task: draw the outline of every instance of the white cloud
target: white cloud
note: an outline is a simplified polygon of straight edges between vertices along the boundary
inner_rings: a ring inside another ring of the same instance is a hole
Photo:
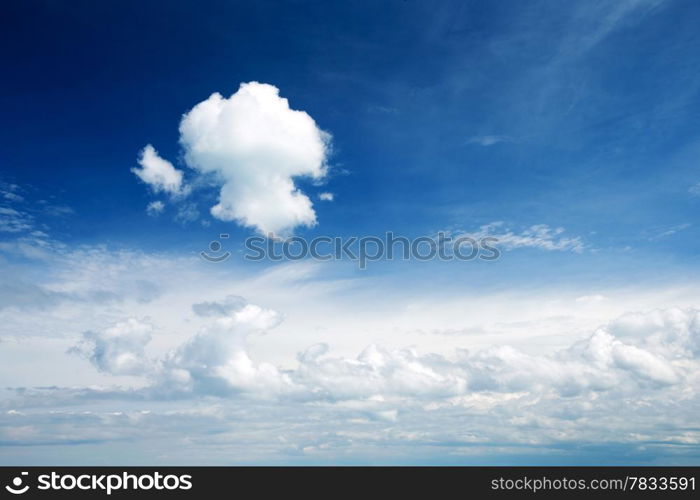
[[[150,341],[153,328],[150,324],[131,318],[100,332],[84,332],[82,342],[69,351],[86,356],[100,371],[116,375],[144,375],[151,367],[145,355],[145,347]]]
[[[160,157],[158,153],[149,143],[141,152],[137,161],[142,168],[132,168],[131,171],[152,188],[156,192],[164,192],[174,195],[181,195],[187,192],[183,183],[183,172],[177,169],[168,161]]]
[[[545,224],[539,224],[533,225],[519,232],[506,228],[504,222],[498,221],[483,226],[477,231],[473,233],[458,234],[454,237],[467,236],[477,239],[488,237],[494,237],[498,239],[496,246],[509,250],[520,248],[537,248],[552,251],[572,251],[580,254],[586,247],[579,236],[566,236],[564,228],[553,228]]]
[[[644,233],[649,241],[657,241],[674,235],[677,233],[689,228],[693,225],[689,223],[683,223],[679,224],[662,226],[658,226],[645,230]]]
[[[579,237],[571,237],[563,235],[565,229],[561,228],[552,228],[544,224],[530,226],[517,235],[511,232],[497,233],[495,234],[501,244],[506,248],[513,248],[532,247],[547,250],[557,250],[564,251],[569,250],[578,253],[584,250],[584,244]]]
[[[146,208],[147,214],[151,216],[156,216],[163,212],[165,206],[163,202],[158,200],[159,201],[154,201],[149,203]]]
[[[10,191],[0,191],[0,194],[2,194],[3,198],[11,202],[20,202],[24,200],[22,196]]]
[[[601,455],[610,456],[611,451],[646,460],[639,447],[650,447],[648,460],[657,460],[662,452],[678,461],[693,459],[700,444],[700,434],[694,428],[698,406],[700,311],[675,309],[625,315],[571,346],[550,355],[531,355],[504,345],[474,351],[458,350],[450,355],[369,345],[356,357],[332,356],[327,345],[315,344],[298,355],[296,367],[283,368],[272,363],[255,361],[248,341],[279,323],[280,315],[233,297],[203,305],[211,321],[147,370],[152,385],[138,389],[102,388],[26,388],[0,403],[0,441],[20,446],[41,443],[60,446],[77,438],[104,442],[103,447],[129,436],[135,443],[148,442],[143,448],[129,450],[141,460],[162,461],[162,456],[183,458],[175,450],[184,443],[200,455],[188,454],[187,459],[196,463],[279,461],[304,463],[372,460],[396,463],[403,459],[427,462],[444,459],[446,446],[455,464],[506,453],[542,453],[556,461],[551,448],[584,448],[594,443]],[[144,336],[126,348],[113,349],[100,362],[117,358],[143,360]],[[577,452],[581,462],[599,462],[600,457]],[[136,371],[107,365],[115,374]],[[71,410],[82,404],[91,411]],[[59,405],[68,410],[48,410]]]
[[[645,343],[643,338],[634,340],[642,345],[625,343],[614,337],[608,328],[601,328],[588,338],[551,356],[526,354],[508,346],[499,346],[473,352],[458,350],[452,358],[434,353],[420,354],[412,349],[387,349],[372,344],[356,358],[326,358],[326,346],[315,346],[299,356],[300,365],[293,375],[293,380],[316,394],[324,394],[333,399],[348,399],[366,398],[376,394],[393,397],[438,399],[461,396],[485,391],[510,393],[523,391],[543,397],[553,393],[566,397],[578,396],[591,392],[608,392],[614,389],[632,393],[642,390],[650,384],[661,387],[680,383],[685,371],[688,384],[698,373],[697,355],[689,351],[681,358],[673,358]],[[681,312],[685,329],[691,328],[692,339],[677,339],[676,348],[681,349],[688,343],[695,343],[700,336],[700,328],[693,326],[700,316],[697,310]],[[664,324],[663,330],[668,332],[674,325]],[[687,373],[688,362],[694,367]]]
[[[175,350],[166,356],[158,383],[164,386],[166,390],[191,391],[201,394],[229,394],[233,391],[243,391],[254,392],[257,396],[273,394],[289,391],[292,387],[291,379],[269,363],[254,363],[247,352],[247,337],[254,333],[262,333],[278,325],[281,320],[280,315],[274,311],[265,309],[255,305],[238,303],[238,307],[225,316],[220,316]],[[220,306],[225,310],[233,304],[232,300]]]
[[[33,220],[32,216],[26,213],[18,211],[14,209],[6,207],[0,207],[0,232],[18,233],[19,232],[27,231],[33,228]]]
[[[329,192],[323,192],[319,194],[319,199],[323,201],[333,201],[334,199],[334,194]]]
[[[283,370],[268,362],[256,363],[248,352],[249,335],[267,331],[281,323],[281,316],[274,311],[243,302],[239,297],[231,296],[222,303],[195,304],[194,310],[214,318],[196,334],[165,356],[159,367],[144,371],[144,346],[150,339],[150,330],[132,320],[119,324],[100,335],[87,333],[83,342],[89,344],[90,359],[103,371],[118,374],[136,373],[136,369],[155,374],[154,388],[168,392],[228,395],[241,391],[256,397],[264,396],[299,397],[306,399],[358,400],[379,396],[431,400],[463,396],[477,392],[524,392],[543,396],[553,393],[566,397],[616,390],[631,393],[684,383],[700,375],[700,311],[675,309],[625,317],[597,330],[587,338],[550,355],[531,355],[509,346],[496,346],[474,351],[458,350],[450,356],[434,353],[420,354],[416,349],[390,349],[374,344],[368,346],[356,357],[330,357],[328,345],[318,343],[298,355],[296,370]],[[622,332],[624,341],[617,337],[615,332]],[[631,328],[635,333],[634,338],[627,333]]]
[[[9,202],[20,202],[24,201],[24,197],[20,194],[21,190],[17,184],[7,183],[0,181],[0,196]]]
[[[180,125],[181,143],[185,150],[185,159],[188,165],[205,174],[212,174],[221,185],[218,203],[211,208],[212,215],[222,220],[234,220],[243,225],[256,228],[261,233],[285,234],[300,226],[313,226],[316,222],[316,215],[309,198],[294,186],[294,177],[304,176],[317,180],[325,177],[330,135],[321,130],[306,112],[291,109],[287,100],[279,96],[279,90],[272,85],[250,82],[241,85],[238,91],[226,99],[216,92],[185,114]]]
[[[645,313],[637,312],[625,314],[610,323],[609,330],[617,337],[625,339],[643,339],[643,346],[648,349],[657,352],[670,359],[693,358],[700,357],[700,313],[693,309],[670,308],[662,310],[658,309]]]

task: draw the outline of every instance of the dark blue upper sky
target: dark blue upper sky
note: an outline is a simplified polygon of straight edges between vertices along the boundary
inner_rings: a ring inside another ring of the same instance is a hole
[[[573,8],[560,2],[419,2],[412,0],[365,2],[190,2],[16,2],[5,6],[0,34],[5,70],[0,94],[3,124],[0,146],[3,179],[36,191],[27,199],[51,198],[74,209],[76,216],[53,224],[65,240],[118,242],[163,248],[223,231],[251,233],[214,219],[211,227],[146,216],[144,206],[154,198],[130,171],[141,148],[149,142],[182,169],[177,129],[181,115],[214,91],[230,96],[242,82],[259,81],[276,85],[294,108],[304,110],[333,135],[333,170],[327,185],[319,188],[301,180],[300,186],[311,195],[325,189],[337,195],[334,203],[315,203],[320,225],[306,233],[345,234],[391,230],[413,234],[450,227],[470,228],[499,219],[517,227],[538,224],[561,226],[597,248],[630,248],[684,257],[697,252],[695,218],[700,199],[690,191],[699,180],[700,4],[681,0],[661,4],[625,2],[610,10],[584,1]],[[196,206],[206,220],[217,191],[199,191]]]

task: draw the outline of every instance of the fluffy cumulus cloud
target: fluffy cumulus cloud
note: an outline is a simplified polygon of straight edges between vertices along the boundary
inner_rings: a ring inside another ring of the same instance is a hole
[[[141,152],[138,159],[138,162],[141,168],[132,168],[131,171],[156,192],[164,192],[173,195],[180,195],[185,193],[186,189],[183,183],[183,173],[172,165],[172,163],[162,158],[150,143]]]
[[[151,367],[145,355],[145,347],[150,341],[153,328],[150,324],[131,318],[100,332],[89,331],[84,333],[81,343],[70,350],[70,352],[86,356],[95,366],[99,370],[106,373],[117,375],[144,375]]]
[[[280,321],[279,313],[250,304],[246,304],[226,315],[220,316],[175,350],[168,354],[163,362],[157,382],[163,389],[198,393],[226,395],[234,392],[245,391],[260,395],[278,394],[292,388],[291,380],[270,363],[254,363],[247,351],[247,337],[254,333],[261,333],[275,327]]]
[[[218,203],[211,208],[212,215],[218,219],[235,221],[243,225],[256,228],[261,233],[285,234],[297,226],[313,226],[316,222],[316,215],[310,199],[295,186],[294,178],[302,176],[317,180],[325,176],[330,136],[319,128],[313,119],[306,112],[292,109],[287,99],[280,97],[278,89],[272,85],[250,82],[241,85],[238,91],[228,98],[216,93],[198,104],[184,116],[180,125],[180,140],[185,152],[185,159],[188,165],[204,174],[211,174],[221,185]]]
[[[365,398],[376,394],[429,399],[463,396],[480,392],[514,393],[523,391],[544,396],[553,393],[561,397],[572,397],[593,392],[603,392],[624,389],[630,393],[645,388],[661,388],[691,380],[698,375],[698,357],[695,348],[700,337],[699,312],[674,310],[661,313],[668,319],[659,326],[659,339],[643,336],[631,338],[624,342],[615,337],[616,323],[600,329],[587,338],[551,356],[533,356],[507,346],[494,347],[474,352],[458,351],[451,358],[431,353],[421,354],[412,349],[390,350],[372,344],[356,358],[339,358],[325,357],[327,349],[324,345],[315,346],[299,357],[300,365],[294,378],[317,394],[322,393],[334,398]]]
[[[337,400],[361,400],[375,396],[432,401],[483,392],[498,393],[526,392],[540,396],[575,397],[586,394],[622,391],[629,393],[686,384],[700,375],[698,361],[700,350],[700,311],[676,309],[622,317],[572,345],[551,355],[531,355],[507,346],[498,346],[476,351],[458,350],[451,356],[419,352],[414,349],[388,349],[378,345],[370,345],[354,358],[330,356],[327,344],[317,344],[299,354],[297,369],[283,370],[268,363],[255,363],[248,351],[247,344],[250,335],[274,328],[283,320],[277,312],[246,303],[241,297],[232,296],[223,301],[195,304],[194,312],[210,320],[207,325],[147,371],[155,376],[154,389],[180,393],[225,395],[237,392],[269,396]],[[99,334],[86,334],[85,342],[90,343],[89,357],[101,371],[125,374],[144,369],[143,347],[150,338],[150,328],[131,319]]]
[[[221,303],[202,303],[194,306],[202,315],[214,318],[196,334],[158,360],[149,360],[144,352],[151,339],[153,325],[131,318],[99,332],[85,332],[81,341],[68,352],[85,356],[99,371],[114,375],[142,375],[151,379],[157,392],[224,395],[242,391],[253,391],[257,394],[276,394],[291,387],[291,380],[270,363],[254,363],[247,352],[247,341],[249,336],[256,333],[263,333],[279,324],[282,318],[277,312],[248,303],[237,297],[231,296]]]
[[[331,135],[319,128],[311,116],[303,111],[291,109],[287,99],[280,96],[278,88],[272,85],[255,82],[241,84],[237,92],[227,98],[218,93],[199,103],[183,116],[179,129],[186,164],[208,180],[202,184],[216,183],[219,188],[218,202],[210,210],[212,216],[225,221],[234,221],[244,226],[254,228],[262,234],[288,235],[298,226],[310,227],[316,224],[316,214],[311,201],[295,184],[295,178],[305,177],[317,182],[324,178],[327,172],[327,159],[330,149]],[[149,144],[141,151],[138,162],[141,167],[131,171],[156,192],[164,192],[179,198],[189,193],[191,184],[185,184],[182,172],[165,159]],[[198,218],[198,214],[191,203],[180,208],[176,219],[185,222]],[[320,200],[333,201],[332,193],[321,193]],[[159,212],[152,203],[148,211],[149,215]]]

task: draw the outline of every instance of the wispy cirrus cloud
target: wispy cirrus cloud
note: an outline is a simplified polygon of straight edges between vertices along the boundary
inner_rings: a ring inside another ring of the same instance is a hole
[[[7,207],[0,207],[0,232],[17,233],[29,231],[34,227],[34,219],[30,214]]]
[[[156,216],[163,212],[165,208],[165,204],[159,200],[151,202],[146,206],[146,211],[149,216]]]
[[[522,248],[535,248],[550,251],[570,251],[576,253],[581,253],[587,248],[581,237],[567,235],[565,229],[561,227],[552,227],[546,224],[536,224],[520,230],[511,229],[504,221],[496,221],[482,226],[475,232],[451,231],[455,239],[461,237],[468,237],[478,240],[488,237],[495,238],[495,244],[500,248],[511,250]]]

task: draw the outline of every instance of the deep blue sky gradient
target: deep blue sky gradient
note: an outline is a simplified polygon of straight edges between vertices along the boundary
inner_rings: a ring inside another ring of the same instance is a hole
[[[326,186],[298,183],[312,197],[323,189],[337,194],[335,203],[314,202],[320,225],[300,234],[369,234],[391,230],[413,236],[446,228],[470,229],[499,219],[517,228],[535,224],[561,226],[605,254],[614,268],[619,254],[647,269],[646,255],[688,265],[699,250],[696,216],[700,199],[688,191],[700,178],[700,4],[682,0],[631,13],[604,32],[595,4],[566,5],[560,2],[439,2],[395,1],[361,2],[15,2],[4,6],[1,48],[6,69],[0,94],[3,126],[0,143],[3,180],[34,188],[33,199],[52,197],[75,210],[75,216],[47,222],[67,241],[134,245],[150,249],[197,249],[221,231],[242,237],[253,232],[209,217],[217,190],[201,189],[193,199],[210,226],[172,221],[172,212],[156,219],[147,217],[144,208],[154,197],[131,173],[138,151],[148,142],[182,168],[177,129],[181,115],[213,92],[231,95],[241,82],[256,80],[278,86],[293,108],[307,111],[334,139],[333,170]],[[504,141],[485,147],[474,138],[499,135]],[[572,269],[593,257],[570,256]],[[669,237],[656,237],[677,226],[686,226]]]

